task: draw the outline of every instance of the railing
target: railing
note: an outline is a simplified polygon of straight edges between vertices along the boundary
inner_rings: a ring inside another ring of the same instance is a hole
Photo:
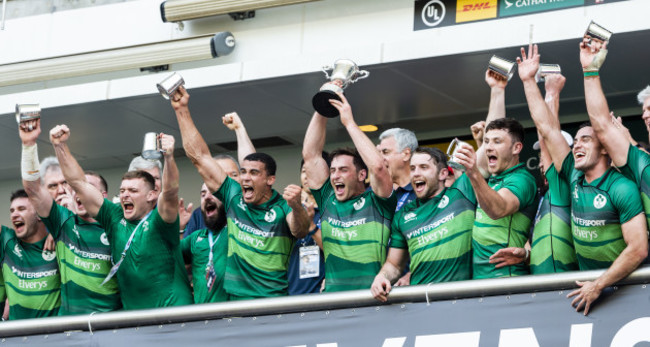
[[[375,306],[379,304],[372,296],[368,289],[343,292],[260,299],[254,300],[182,306],[142,310],[122,311],[76,316],[57,317],[12,321],[0,323],[0,336],[3,337],[58,333],[66,331],[89,331],[151,325],[178,323],[230,317],[241,317],[358,307]],[[593,280],[602,274],[604,270],[590,271],[493,279],[464,281],[394,288],[390,294],[388,304],[408,302],[423,302],[520,293],[560,290],[576,287],[575,281],[586,281]],[[650,265],[639,269],[618,284],[633,284],[650,282]]]

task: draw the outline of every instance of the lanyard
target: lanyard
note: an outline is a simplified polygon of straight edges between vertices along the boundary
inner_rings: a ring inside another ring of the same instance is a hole
[[[221,231],[218,235],[216,239],[216,240],[213,241],[213,235],[211,230],[209,230],[209,243],[210,247],[209,252],[209,256],[208,265],[212,264],[213,262],[214,252],[213,247],[219,239],[221,235]]]
[[[396,206],[395,212],[396,211],[398,211],[403,206],[407,199],[410,194],[409,190],[408,192],[407,190],[401,197],[398,202]]]
[[[135,234],[139,228],[140,228],[144,221],[146,221],[153,211],[152,209],[138,224],[134,229],[128,240],[122,253],[119,261],[113,265],[109,273],[102,283],[102,285],[108,281],[116,274],[124,259],[125,259],[126,253],[130,247]]]

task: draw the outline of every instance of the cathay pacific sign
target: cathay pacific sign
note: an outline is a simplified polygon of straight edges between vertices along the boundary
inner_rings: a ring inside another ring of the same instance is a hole
[[[584,0],[504,0],[500,2],[499,17],[503,17],[553,10],[571,7],[582,6],[584,5]]]

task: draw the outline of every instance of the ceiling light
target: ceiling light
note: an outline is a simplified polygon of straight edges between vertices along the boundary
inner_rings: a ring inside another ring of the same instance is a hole
[[[31,61],[0,65],[0,87],[26,83],[37,82],[95,74],[186,62],[210,59],[229,54],[235,48],[235,40],[231,32],[221,32],[216,34],[150,44],[113,49],[74,55],[62,56]]]
[[[161,3],[160,9],[163,22],[175,22],[224,14],[234,13],[279,6],[315,1],[317,0],[169,0]]]
[[[374,132],[378,130],[378,127],[375,125],[362,125],[358,128],[364,132]]]

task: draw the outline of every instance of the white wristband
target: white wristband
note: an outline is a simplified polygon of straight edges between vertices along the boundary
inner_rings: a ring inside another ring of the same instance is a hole
[[[37,145],[35,144],[31,146],[22,145],[21,171],[22,179],[26,181],[35,181],[40,180],[40,176],[39,167],[40,165],[38,157]]]

